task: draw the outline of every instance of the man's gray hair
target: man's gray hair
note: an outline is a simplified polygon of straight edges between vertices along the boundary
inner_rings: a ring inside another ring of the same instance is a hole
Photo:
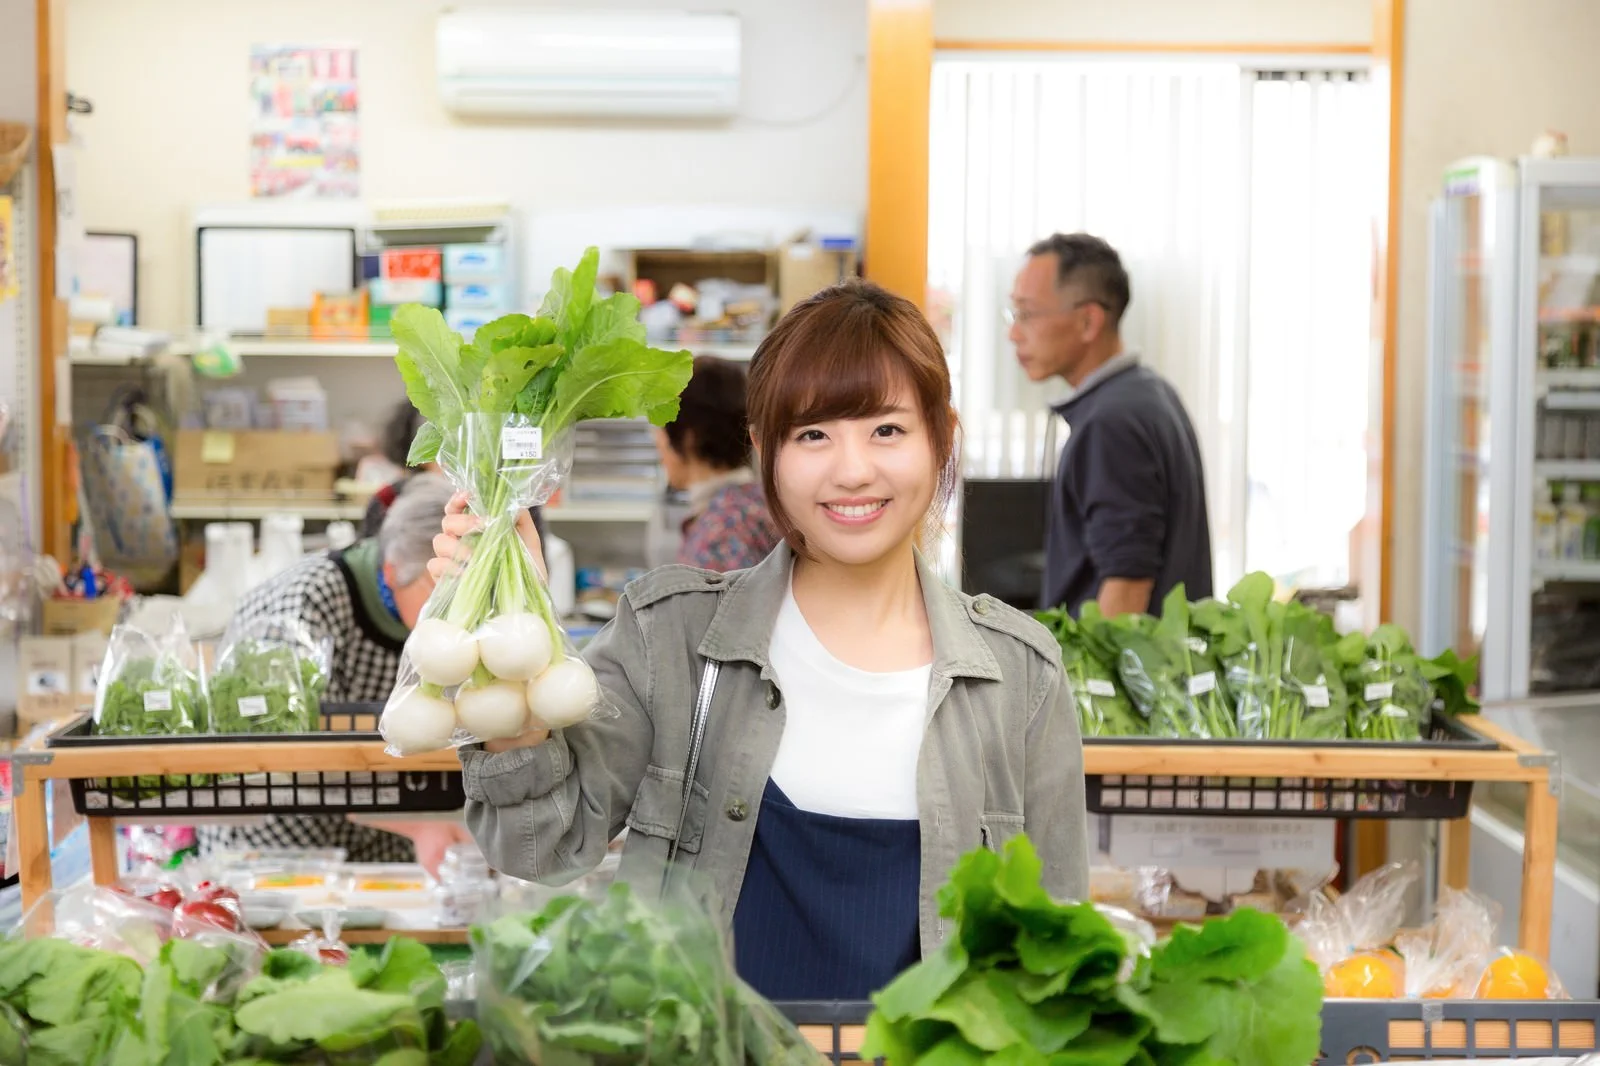
[[[381,560],[395,566],[395,586],[400,587],[410,585],[424,575],[428,561],[433,557],[433,539],[440,531],[446,507],[454,491],[451,482],[441,474],[421,473],[409,478],[383,519],[378,535]]]

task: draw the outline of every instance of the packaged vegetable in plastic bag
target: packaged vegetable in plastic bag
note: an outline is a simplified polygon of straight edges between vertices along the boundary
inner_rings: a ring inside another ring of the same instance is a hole
[[[314,638],[308,628],[295,618],[260,617],[230,632],[218,650],[216,666],[209,685],[212,731],[218,734],[252,734],[314,732],[319,728],[320,704],[330,671],[331,640]]]
[[[1180,738],[1226,738],[1238,732],[1207,641],[1191,632],[1190,609],[1182,583],[1167,595],[1159,621],[1148,616],[1130,615],[1107,621],[1104,635],[1118,650],[1118,672],[1129,695],[1148,720],[1150,735]]]
[[[566,1066],[608,1066],[625,1062],[778,1063],[817,1063],[816,1053],[796,1029],[734,974],[727,945],[717,921],[704,905],[679,892],[657,901],[635,895],[627,883],[615,883],[600,897],[559,896],[534,914],[512,914],[472,929],[480,1021],[497,1066],[556,1063]]]
[[[174,615],[170,632],[157,635],[126,625],[114,626],[100,672],[93,712],[94,732],[98,735],[129,736],[154,736],[202,733],[208,729],[208,716],[199,656],[178,615]]]
[[[412,464],[435,460],[468,499],[468,508],[483,524],[466,545],[471,554],[455,575],[437,585],[405,647],[396,685],[379,725],[392,754],[410,754],[468,742],[515,736],[533,727],[565,728],[604,712],[598,683],[562,629],[547,585],[515,527],[528,508],[546,501],[570,472],[574,425],[593,418],[643,418],[662,426],[677,416],[678,398],[692,371],[692,355],[649,348],[638,320],[639,301],[627,293],[595,299],[598,250],[590,248],[575,271],[557,270],[538,316],[506,315],[478,328],[470,344],[448,328],[438,310],[409,305],[396,310],[391,327],[400,349],[397,360],[409,397],[426,419],[407,457]]]
[[[1275,583],[1268,574],[1257,572],[1248,575],[1230,590],[1227,604],[1209,600],[1193,607],[1195,624],[1210,634],[1224,673],[1240,737],[1267,740],[1337,740],[1346,737],[1348,701],[1338,659],[1329,653],[1336,640],[1332,620],[1304,604],[1274,600]]]
[[[1353,633],[1340,640],[1339,653],[1346,663],[1345,678],[1351,695],[1349,731],[1352,737],[1367,740],[1418,741],[1428,736],[1435,693],[1405,632],[1391,623],[1378,626],[1368,638]]]
[[[1332,998],[1398,998],[1405,990],[1405,970],[1401,957],[1388,949],[1403,921],[1405,895],[1421,874],[1417,863],[1390,863],[1359,879],[1349,892],[1334,899],[1323,893],[1312,895],[1306,916],[1295,930],[1323,974],[1325,994]]]
[[[1135,708],[1122,688],[1116,667],[1116,650],[1102,636],[1105,623],[1095,603],[1085,603],[1077,620],[1064,608],[1038,612],[1036,616],[1053,633],[1061,647],[1062,659],[1079,716],[1082,736],[1134,736],[1148,734],[1148,724]]]
[[[1442,890],[1432,920],[1422,929],[1404,932],[1396,936],[1394,945],[1404,964],[1404,997],[1410,999],[1433,998],[1469,999],[1475,994],[1478,981],[1491,957],[1501,908],[1493,901],[1470,892],[1446,887]]]

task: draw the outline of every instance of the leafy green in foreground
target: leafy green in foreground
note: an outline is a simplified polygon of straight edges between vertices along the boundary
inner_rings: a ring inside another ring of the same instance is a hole
[[[1317,970],[1279,919],[1247,909],[1198,927],[1181,926],[1149,950],[1133,932],[1122,930],[1092,904],[1063,904],[1052,901],[1040,883],[1041,864],[1025,836],[1009,842],[1003,856],[982,850],[963,857],[940,895],[941,914],[955,922],[955,931],[940,951],[903,974],[875,997],[862,1058],[885,1057],[891,1066],[999,1063],[1015,1066],[1115,1066],[1127,1063],[1257,1066],[1304,1066],[1319,1054],[1322,984]]]
[[[637,1063],[696,1063],[708,1066],[817,1066],[817,1054],[774,1008],[735,977],[719,929],[712,918],[691,902],[646,903],[619,881],[598,901],[569,896],[555,899],[536,915],[510,915],[471,931],[478,962],[480,1012],[486,1036],[500,1066],[519,1066],[531,1062],[558,1066],[620,1066]]]

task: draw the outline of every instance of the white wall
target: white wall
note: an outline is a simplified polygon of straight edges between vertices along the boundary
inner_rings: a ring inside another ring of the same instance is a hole
[[[1600,4],[1583,0],[1407,0],[1400,284],[1395,482],[1394,604],[1396,620],[1411,627],[1419,623],[1421,587],[1420,552],[1426,373],[1427,216],[1429,203],[1439,192],[1445,167],[1458,158],[1479,154],[1511,158],[1528,152],[1537,136],[1547,128],[1566,132],[1573,155],[1600,155],[1600,110],[1594,106],[1594,51],[1600,39]]]
[[[1124,41],[1128,42],[1325,43],[1366,43],[1371,41],[1373,22],[1371,0],[1120,0],[934,0],[934,28],[936,37],[944,39]]]
[[[524,212],[634,205],[720,205],[830,208],[858,214],[864,209],[866,175],[865,0],[599,0],[609,6],[733,9],[742,15],[745,50],[742,117],[728,124],[583,125],[573,123],[459,123],[442,110],[434,88],[433,26],[445,0],[193,0],[68,0],[68,67],[74,91],[94,100],[96,114],[83,125],[87,146],[80,165],[84,213],[88,227],[133,230],[141,235],[141,321],[180,326],[192,311],[185,220],[196,204],[235,202],[247,198],[249,153],[247,59],[255,43],[349,43],[359,48],[364,198],[471,196],[509,197]]]

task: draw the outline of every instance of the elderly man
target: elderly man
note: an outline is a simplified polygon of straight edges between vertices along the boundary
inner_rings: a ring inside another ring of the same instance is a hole
[[[1031,381],[1062,377],[1074,391],[1053,409],[1068,425],[1069,435],[1060,456],[1047,517],[1046,550],[1041,607],[1064,605],[1076,616],[1084,602],[1095,601],[1107,617],[1156,609],[1173,586],[1183,582],[1192,601],[1212,594],[1212,558],[1203,469],[1198,438],[1176,390],[1123,345],[1119,326],[1132,294],[1129,279],[1117,252],[1102,239],[1080,233],[1057,234],[1035,243],[1015,281],[1008,321],[1018,360]]]
[[[385,516],[377,536],[359,541],[347,549],[314,555],[246,595],[232,620],[229,634],[264,618],[299,618],[315,639],[332,641],[330,678],[324,700],[330,703],[384,701],[393,687],[404,642],[434,587],[426,566],[453,488],[441,474],[420,474],[408,480]],[[265,825],[202,829],[198,835],[201,849],[344,847],[355,862],[407,862],[416,859],[432,869],[449,844],[469,836],[454,822],[387,823],[387,830],[356,823],[336,814],[311,816],[267,816]]]

